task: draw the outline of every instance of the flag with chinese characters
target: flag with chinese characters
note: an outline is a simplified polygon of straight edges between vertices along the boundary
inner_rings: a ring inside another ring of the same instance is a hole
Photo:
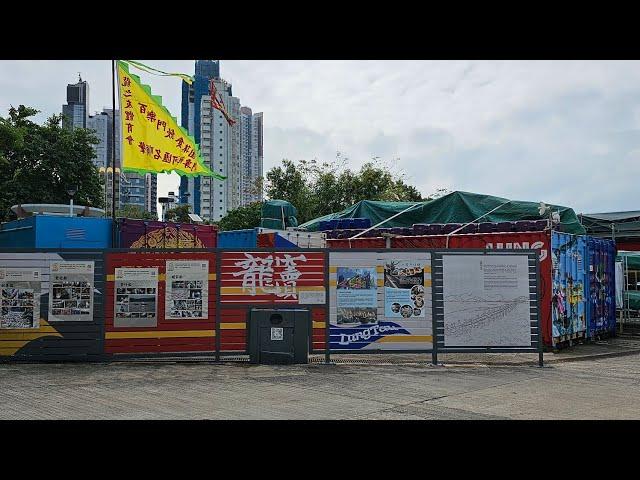
[[[185,129],[179,126],[176,120],[161,103],[161,97],[152,94],[149,86],[141,84],[138,76],[130,73],[127,62],[117,61],[120,102],[122,142],[122,166],[124,171],[160,173],[173,171],[181,175],[194,176],[205,175],[222,180],[227,178],[212,171],[203,163],[199,147]]]

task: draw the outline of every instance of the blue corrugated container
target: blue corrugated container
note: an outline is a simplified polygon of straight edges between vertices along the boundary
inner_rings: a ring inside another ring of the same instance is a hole
[[[257,227],[253,229],[225,231],[218,231],[217,247],[221,248],[253,248],[257,247],[257,238],[259,231]]]
[[[612,240],[587,237],[588,263],[588,289],[589,295],[587,306],[588,336],[592,338],[605,333],[615,334],[616,330],[615,301],[615,261],[616,249],[615,244]]]
[[[552,336],[556,338],[568,335],[586,336],[588,322],[586,310],[587,274],[586,270],[587,260],[587,241],[585,236],[579,236],[553,231],[551,239],[552,269]]]
[[[37,215],[5,223],[0,226],[0,248],[63,248],[67,249],[78,248],[110,248],[112,241],[112,220],[108,218],[78,217],[65,217],[49,215]]]

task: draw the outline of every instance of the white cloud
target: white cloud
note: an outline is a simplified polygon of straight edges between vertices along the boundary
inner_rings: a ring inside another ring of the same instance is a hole
[[[340,150],[356,167],[375,156],[388,160],[399,158],[398,165],[426,195],[440,186],[519,199],[563,204],[581,211],[595,211],[635,209],[634,198],[640,147],[640,63],[636,61],[221,61],[222,76],[233,82],[233,93],[255,112],[265,112],[265,170],[277,165],[282,158],[332,160]],[[110,105],[110,61],[5,61],[0,63],[0,110],[5,114],[9,105],[27,104],[43,111],[39,119],[61,111],[67,83],[75,82],[79,70],[90,85],[91,111]],[[180,112],[180,83],[175,79],[139,74],[177,117]],[[143,61],[164,70],[193,73],[194,61]],[[159,178],[160,195],[177,188],[178,176]]]

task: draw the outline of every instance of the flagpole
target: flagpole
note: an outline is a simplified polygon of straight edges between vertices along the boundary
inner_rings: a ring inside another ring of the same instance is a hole
[[[112,230],[113,248],[116,248],[116,198],[115,194],[116,190],[116,122],[116,113],[115,74],[115,60],[112,60],[112,133],[112,189],[112,222],[113,220]]]

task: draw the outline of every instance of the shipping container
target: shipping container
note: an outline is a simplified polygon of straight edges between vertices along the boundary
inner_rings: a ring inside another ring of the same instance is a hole
[[[112,230],[112,220],[108,218],[80,217],[67,217],[51,215],[35,215],[30,217],[0,224],[0,248],[55,248],[72,249],[76,248],[87,249],[111,248]]]
[[[327,234],[320,232],[306,232],[291,230],[276,230],[264,228],[259,228],[259,233],[274,233],[278,236],[273,240],[276,242],[274,246],[291,247],[289,246],[304,248],[326,248],[326,242]]]
[[[327,248],[339,249],[344,248],[387,248],[387,239],[382,237],[364,238],[360,237],[352,240],[346,239],[327,239]]]
[[[219,248],[242,248],[271,247],[298,248],[326,248],[326,234],[315,232],[301,232],[293,230],[280,230],[258,227],[251,229],[226,231],[218,232],[218,244]],[[262,234],[276,234],[272,236],[265,236],[261,237]]]
[[[259,233],[259,228],[254,228],[252,229],[222,231],[218,232],[218,238],[217,240],[219,248],[257,248],[257,237]]]
[[[589,339],[605,334],[615,334],[616,330],[615,299],[615,260],[616,252],[615,243],[611,240],[587,237],[588,267],[588,283],[587,290],[589,294],[587,305],[588,333]]]
[[[118,244],[120,248],[161,248],[215,248],[217,243],[217,227],[212,225],[188,224],[119,218],[117,222],[118,234]]]
[[[587,325],[586,316],[586,292],[587,237],[574,235],[553,231],[551,239],[552,278],[552,310],[552,336],[557,339],[568,335],[577,338],[586,338]]]

